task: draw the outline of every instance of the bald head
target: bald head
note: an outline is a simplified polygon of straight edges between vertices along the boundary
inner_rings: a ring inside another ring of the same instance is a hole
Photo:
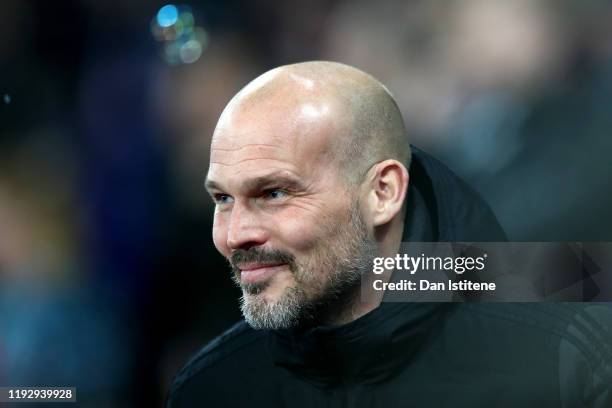
[[[358,182],[371,165],[379,161],[387,159],[396,159],[409,167],[410,150],[401,114],[394,99],[384,85],[368,74],[355,68],[340,63],[321,61],[313,61],[278,67],[263,74],[244,87],[230,102],[220,118],[213,140],[213,146],[237,118],[258,111],[258,116],[249,119],[260,121],[270,119],[283,122],[288,126],[293,125],[297,128],[301,143],[309,143],[308,138],[313,137],[304,131],[313,126],[324,128],[325,140],[311,143],[321,143],[326,157],[334,162],[348,181]],[[292,137],[286,133],[282,137]]]
[[[409,177],[407,170],[410,154],[400,113],[392,97],[382,84],[364,72],[342,64],[327,62],[308,62],[276,68],[253,80],[232,99],[219,119],[213,138],[206,187],[215,203],[213,238],[216,247],[234,266],[235,280],[243,290],[242,310],[248,322],[255,327],[279,328],[311,323],[341,324],[368,312],[380,302],[380,293],[362,302],[359,295],[360,279],[371,266],[375,255],[389,256],[397,252],[403,231],[405,200]]]

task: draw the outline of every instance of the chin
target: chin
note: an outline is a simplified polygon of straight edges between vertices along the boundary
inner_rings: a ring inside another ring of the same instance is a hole
[[[283,294],[287,292],[287,287],[275,287],[275,285],[267,285],[261,292],[257,293],[248,293],[243,291],[244,296],[250,299],[256,299],[261,302],[264,302],[271,305],[277,303],[283,296]]]
[[[288,273],[278,273],[262,282],[258,282],[257,287],[259,287],[259,291],[255,292],[247,290],[243,287],[243,294],[247,294],[260,297],[268,302],[278,301],[280,299],[286,294],[291,291],[291,288],[297,285],[292,275]]]

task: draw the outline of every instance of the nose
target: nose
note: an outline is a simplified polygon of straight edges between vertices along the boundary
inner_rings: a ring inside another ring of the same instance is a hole
[[[230,250],[243,249],[249,249],[250,247],[257,246],[264,244],[268,238],[268,232],[262,225],[260,217],[256,213],[245,206],[235,202],[233,207],[229,222],[227,233],[227,245]]]

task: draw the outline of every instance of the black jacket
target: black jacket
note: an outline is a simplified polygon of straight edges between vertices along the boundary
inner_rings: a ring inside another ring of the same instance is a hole
[[[167,400],[167,408],[198,407],[556,407],[612,407],[612,307],[600,304],[528,304],[388,303],[384,302],[377,309],[346,325],[319,327],[300,333],[292,330],[256,331],[241,321],[205,347],[177,374]],[[478,196],[438,161],[415,149],[410,171],[411,181],[408,196],[408,208],[404,241],[503,241],[505,237],[492,212]]]

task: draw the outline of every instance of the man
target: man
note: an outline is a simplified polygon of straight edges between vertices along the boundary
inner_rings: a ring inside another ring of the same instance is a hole
[[[167,400],[167,407],[320,406],[612,406],[612,351],[604,306],[422,303],[384,303],[382,294],[362,292],[361,281],[375,257],[391,257],[399,251],[401,241],[503,241],[506,237],[487,205],[444,166],[415,148],[411,155],[401,114],[389,91],[373,77],[352,67],[332,62],[308,62],[275,68],[252,81],[231,100],[220,118],[212,140],[210,164],[206,186],[216,204],[213,232],[215,246],[229,260],[234,280],[242,289],[241,309],[245,318],[198,353],[177,376]]]

